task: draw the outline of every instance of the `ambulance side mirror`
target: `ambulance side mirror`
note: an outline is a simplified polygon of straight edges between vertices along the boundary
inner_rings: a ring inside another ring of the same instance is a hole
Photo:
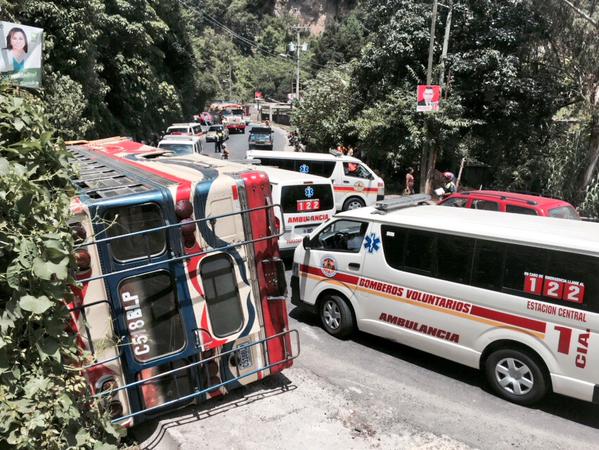
[[[305,250],[309,250],[310,248],[311,240],[309,236],[304,236],[302,243],[303,247]]]

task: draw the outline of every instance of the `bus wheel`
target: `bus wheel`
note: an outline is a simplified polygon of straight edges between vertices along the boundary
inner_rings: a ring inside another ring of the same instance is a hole
[[[343,211],[357,209],[357,208],[361,208],[365,206],[365,203],[361,198],[357,197],[351,197],[345,201],[343,205]]]
[[[350,336],[354,328],[353,317],[350,309],[346,302],[340,297],[337,295],[328,295],[321,301],[320,308],[320,316],[323,327],[328,333],[336,337],[343,339]]]
[[[495,392],[506,400],[522,405],[531,405],[544,397],[548,389],[548,381],[541,364],[537,358],[522,350],[500,349],[490,354],[485,363],[485,370],[488,381]]]

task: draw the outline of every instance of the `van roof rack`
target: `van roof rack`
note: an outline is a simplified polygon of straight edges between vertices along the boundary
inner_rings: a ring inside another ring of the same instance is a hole
[[[375,214],[384,214],[391,211],[403,208],[420,205],[420,204],[425,203],[431,200],[431,196],[427,194],[414,194],[412,195],[404,196],[398,199],[386,200],[380,201],[375,204],[375,211],[372,212]]]

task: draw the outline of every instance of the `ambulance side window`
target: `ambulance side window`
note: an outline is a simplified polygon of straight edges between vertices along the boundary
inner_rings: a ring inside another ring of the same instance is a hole
[[[313,240],[312,248],[317,249],[357,253],[360,251],[364,236],[368,227],[368,223],[348,220],[339,220],[334,222],[321,231]]]
[[[470,275],[474,246],[474,239],[463,237],[439,234],[437,241],[437,278],[459,283],[466,284],[470,283]]]
[[[502,279],[502,267],[504,267],[505,244],[489,241],[477,240],[473,265],[471,285],[478,287],[493,290],[500,290]]]

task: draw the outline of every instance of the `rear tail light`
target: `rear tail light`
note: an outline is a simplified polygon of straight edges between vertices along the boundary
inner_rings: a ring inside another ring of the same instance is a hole
[[[192,218],[186,218],[181,220],[181,233],[184,243],[185,247],[192,247],[195,242],[195,237],[194,235],[196,226]]]
[[[194,234],[195,230],[195,224],[191,217],[193,214],[193,206],[191,202],[186,200],[181,200],[176,203],[175,208],[175,212],[177,217],[180,221],[181,227],[180,227],[183,240],[185,247],[192,247],[195,243],[195,238]]]
[[[183,201],[178,201],[175,206],[175,212],[179,220],[191,217],[193,213],[193,207],[191,202],[186,200],[181,200]]]
[[[86,239],[87,235],[85,228],[83,227],[81,223],[76,223],[72,225],[71,226],[71,234],[76,243],[78,243],[82,242]]]
[[[91,265],[91,259],[90,255],[88,251],[84,249],[79,249],[75,251],[75,262],[77,266],[79,271],[83,272],[89,270]]]

